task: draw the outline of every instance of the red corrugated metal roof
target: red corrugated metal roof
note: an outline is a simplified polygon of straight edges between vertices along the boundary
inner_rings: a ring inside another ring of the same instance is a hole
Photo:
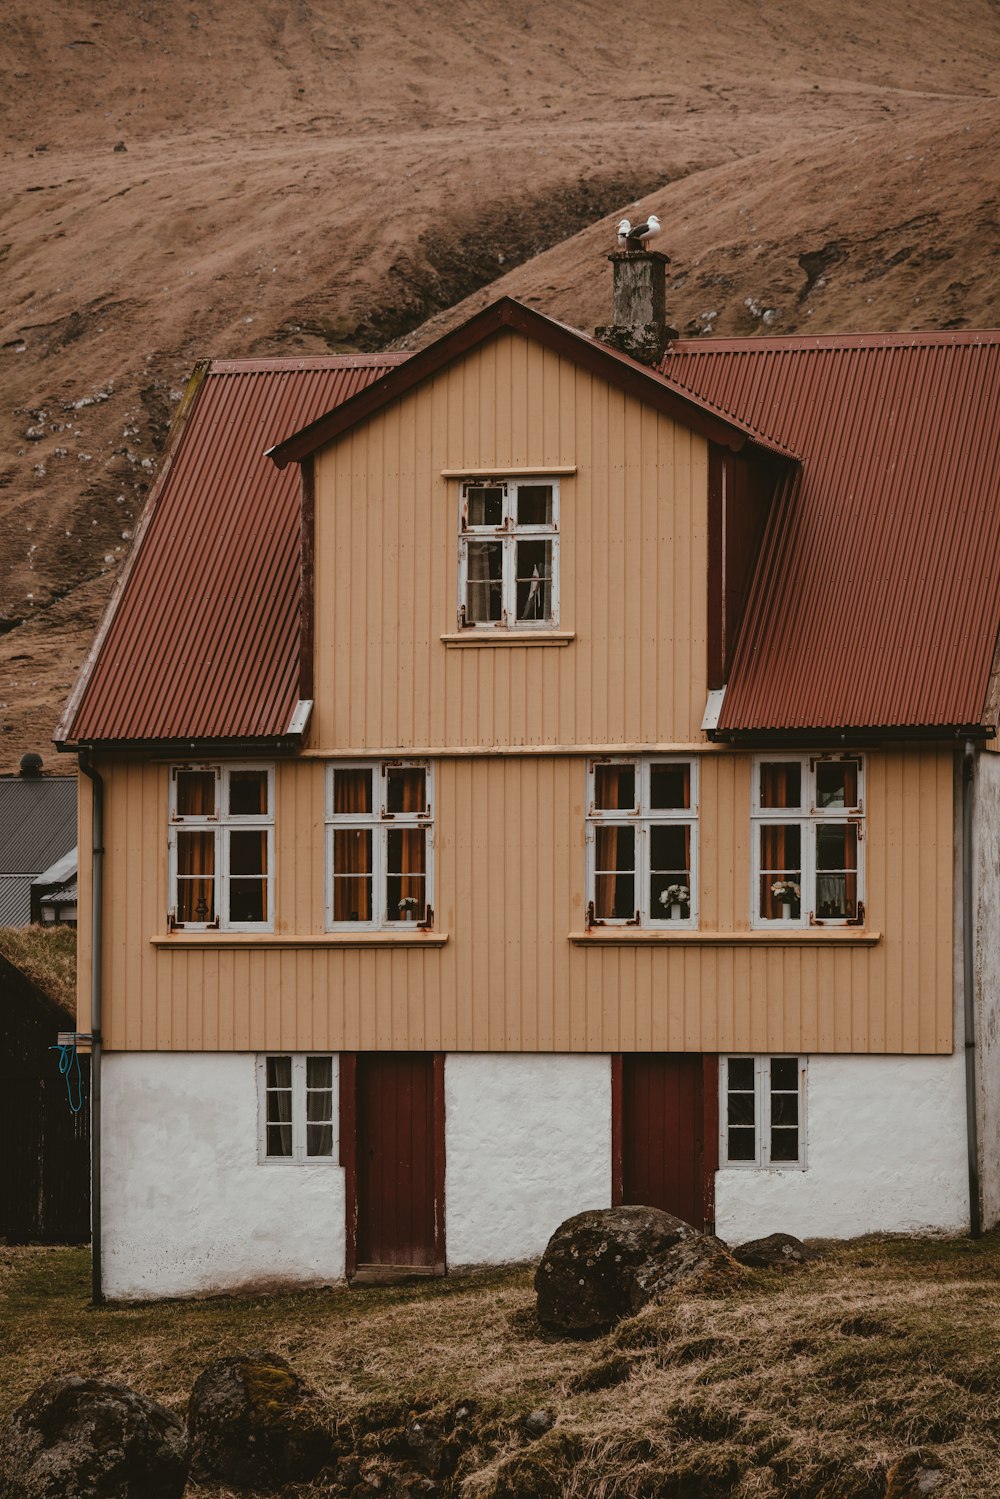
[[[1000,332],[961,332],[677,342],[663,360],[669,381],[730,413],[764,437],[804,455],[798,483],[780,495],[769,518],[720,717],[719,733],[974,726],[982,720],[996,642],[1000,585]]]
[[[280,471],[263,455],[268,448],[386,374],[404,355],[216,361],[207,367],[182,431],[174,438],[146,510],[129,566],[109,609],[57,736],[58,743],[276,738],[287,734],[299,695],[300,569],[299,468]]]

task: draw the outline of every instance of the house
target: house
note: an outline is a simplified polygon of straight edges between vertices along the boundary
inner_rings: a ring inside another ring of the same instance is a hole
[[[67,925],[75,927],[77,923],[77,849],[75,845],[67,854],[58,859],[32,881],[30,892],[30,913],[32,922],[45,925]]]
[[[0,954],[0,1126],[5,1144],[0,1161],[0,1242],[87,1242],[90,1228],[90,1153],[88,1112],[83,1105],[88,1085],[89,1059],[81,1056],[68,1077],[61,1075],[53,1045],[58,1034],[74,1030],[73,1015]]]
[[[416,355],[213,362],[196,370],[126,570],[56,736],[80,757],[81,1028],[92,1033],[101,1127],[95,1183],[95,1296],[178,1295],[267,1281],[367,1280],[533,1256],[568,1213],[617,1201],[657,1203],[734,1241],[777,1229],[825,1237],[884,1230],[979,1230],[1000,1214],[997,1048],[1000,762],[996,754],[1000,556],[1000,334],[969,332],[721,341],[672,339],[666,325],[663,256],[619,252],[614,322],[595,339],[504,298]]]
[[[43,775],[41,758],[35,753],[22,756],[20,772],[16,775],[0,776],[0,926],[24,926],[37,917],[32,915],[32,883],[57,860],[61,860],[75,849],[77,816],[77,787],[75,778]]]

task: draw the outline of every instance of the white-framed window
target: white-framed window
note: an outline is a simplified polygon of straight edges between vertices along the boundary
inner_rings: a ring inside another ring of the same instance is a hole
[[[169,923],[172,928],[261,931],[274,929],[274,775],[272,766],[235,763],[176,765],[170,768],[168,849]]]
[[[258,1112],[258,1152],[260,1162],[283,1162],[297,1164],[339,1163],[338,1114],[335,1095],[339,1076],[333,1054],[263,1054],[257,1058]]]
[[[698,920],[698,760],[669,757],[595,759],[588,762],[587,895],[589,924],[695,928]]]
[[[806,1061],[805,1057],[782,1055],[732,1055],[720,1057],[720,1165],[728,1167],[806,1168],[805,1129]]]
[[[862,924],[864,920],[864,766],[862,757],[850,754],[837,756],[758,756],[753,763],[753,819],[752,923],[755,927],[791,929],[816,925]]]
[[[432,769],[426,761],[388,761],[380,762],[338,762],[328,766],[326,793],[327,855],[327,929],[404,929],[412,923],[429,925],[433,918],[433,850]]]
[[[554,627],[559,621],[559,481],[553,478],[533,477],[517,480],[506,478],[468,480],[460,484],[458,619],[461,628],[517,630]]]

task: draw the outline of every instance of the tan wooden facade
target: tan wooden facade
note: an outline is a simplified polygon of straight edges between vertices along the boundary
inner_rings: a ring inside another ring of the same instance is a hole
[[[324,1050],[948,1052],[952,1049],[954,760],[950,749],[878,749],[866,755],[866,928],[751,932],[750,755],[710,745],[700,728],[706,700],[708,446],[704,439],[518,334],[486,343],[327,448],[316,461],[315,707],[308,751],[276,768],[274,934],[167,933],[168,764],[99,758],[106,785],[104,1041],[111,1050]],[[587,754],[645,749],[700,755],[700,914],[697,932],[585,934]],[[324,792],[329,758],[404,754],[434,761],[434,934],[325,933]],[[523,472],[560,475],[560,639],[472,645],[443,638],[457,634],[458,475]],[[89,902],[90,783],[81,779],[81,899]],[[88,1026],[89,930],[81,926],[81,1027]]]
[[[953,765],[949,751],[876,752],[867,756],[867,928],[779,934],[750,932],[750,757],[709,750],[701,760],[701,930],[655,937],[620,933],[584,937],[586,757],[525,755],[446,758],[435,763],[435,939],[324,935],[324,762],[317,758],[280,765],[276,785],[276,932],[272,935],[167,934],[167,766],[106,763],[105,1037],[108,1047],[139,1050],[375,1049],[556,1051],[677,1050],[949,1052],[952,1045],[952,901]],[[90,934],[81,927],[80,967],[85,990]],[[83,789],[81,822],[89,826],[89,794]]]
[[[316,705],[310,745],[321,750],[376,752],[396,748],[682,742],[698,741],[706,697],[707,494],[708,448],[706,441],[576,366],[516,334],[482,346],[318,455],[316,471]],[[444,473],[508,472],[529,467],[542,474],[569,467],[576,472],[561,477],[559,630],[576,636],[564,646],[448,646],[440,637],[456,633],[459,484]]]

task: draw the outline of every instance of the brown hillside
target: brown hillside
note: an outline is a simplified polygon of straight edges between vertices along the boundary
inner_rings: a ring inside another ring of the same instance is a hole
[[[673,321],[686,332],[985,325],[997,322],[1000,8],[989,0],[823,5],[814,0],[711,0],[687,8],[651,0],[567,0],[539,6],[494,0],[394,3],[222,0],[173,6],[110,1],[51,0],[43,16],[12,0],[0,21],[5,214],[0,249],[5,285],[0,381],[0,770],[47,741],[123,558],[182,384],[196,357],[421,343],[501,288],[586,328],[607,318],[609,217],[638,202],[660,211],[673,270]]]

